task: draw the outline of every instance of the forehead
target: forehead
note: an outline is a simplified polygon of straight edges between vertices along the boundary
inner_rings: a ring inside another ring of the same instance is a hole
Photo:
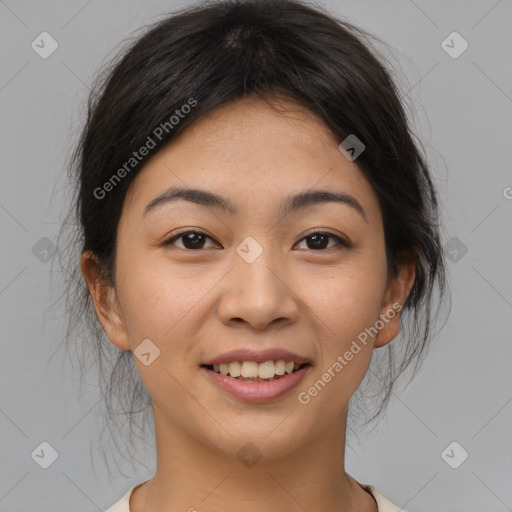
[[[147,162],[130,187],[124,206],[142,215],[148,203],[171,186],[176,186],[206,189],[223,196],[228,196],[243,210],[261,212],[263,208],[280,206],[283,197],[309,190],[331,188],[354,196],[370,210],[378,208],[376,195],[357,164],[346,159],[338,149],[339,141],[324,123],[309,110],[289,100],[281,100],[276,104],[271,105],[260,99],[248,98],[228,103],[203,116]]]

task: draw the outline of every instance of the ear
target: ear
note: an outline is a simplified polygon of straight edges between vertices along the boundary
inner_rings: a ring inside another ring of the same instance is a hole
[[[129,340],[117,298],[115,287],[105,282],[100,276],[99,266],[97,258],[92,251],[83,251],[81,259],[81,270],[90,292],[95,306],[96,315],[104,330],[107,336],[113,344],[122,349],[131,350]]]
[[[400,332],[400,319],[402,310],[413,285],[415,277],[415,273],[416,257],[409,257],[400,267],[397,276],[389,278],[387,284],[381,309],[380,320],[381,318],[385,326],[379,330],[375,338],[374,346],[375,348],[384,346],[392,341]]]

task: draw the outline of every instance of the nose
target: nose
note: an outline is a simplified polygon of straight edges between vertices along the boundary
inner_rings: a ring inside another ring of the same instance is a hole
[[[293,282],[290,282],[290,272],[286,268],[285,263],[277,260],[275,254],[270,250],[265,250],[253,261],[249,263],[236,253],[234,257],[233,269],[223,281],[223,290],[217,312],[223,323],[227,324],[241,323],[245,322],[253,328],[259,330],[263,330],[273,323],[285,325],[296,321],[300,310],[298,299],[293,289]]]

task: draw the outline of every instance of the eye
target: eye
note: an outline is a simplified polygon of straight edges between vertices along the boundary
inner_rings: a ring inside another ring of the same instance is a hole
[[[335,240],[338,246],[342,246],[348,248],[352,246],[345,240],[341,237],[328,232],[315,232],[305,237],[301,240],[311,240],[307,248],[315,251],[334,248],[325,246],[328,245],[328,240],[331,239]]]
[[[173,245],[176,240],[182,239],[183,246],[178,248],[193,250],[204,249],[204,244],[206,239],[213,240],[212,238],[205,234],[201,232],[194,230],[190,230],[188,231],[184,231],[180,233],[175,235],[169,239],[163,242],[163,246]]]
[[[163,242],[162,246],[174,245],[177,240],[182,240],[182,246],[178,248],[189,250],[197,250],[204,249],[206,239],[213,241],[213,238],[197,230],[188,230],[175,235]],[[328,249],[332,249],[334,247],[327,247],[329,243],[329,239],[334,240],[338,246],[342,246],[347,248],[352,247],[346,240],[339,236],[328,232],[314,232],[302,239],[301,242],[305,240],[309,241],[307,249],[316,251]]]

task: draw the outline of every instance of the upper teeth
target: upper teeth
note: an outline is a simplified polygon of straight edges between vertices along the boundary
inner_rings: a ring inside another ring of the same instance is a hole
[[[257,362],[251,361],[236,362],[217,364],[213,365],[214,371],[223,375],[229,375],[232,377],[257,378],[268,379],[272,378],[276,375],[283,375],[286,373],[292,373],[294,369],[298,369],[300,365],[293,362],[287,362],[284,360],[279,360],[277,361],[268,361],[258,364]]]

